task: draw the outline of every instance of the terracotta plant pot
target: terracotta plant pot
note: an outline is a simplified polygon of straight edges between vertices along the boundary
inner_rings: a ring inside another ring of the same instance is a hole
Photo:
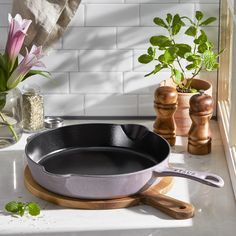
[[[176,133],[177,135],[184,136],[188,136],[188,133],[192,122],[190,117],[189,114],[189,106],[190,108],[189,102],[190,98],[196,93],[178,93],[178,104],[177,109],[174,116],[177,128]],[[206,94],[212,96],[212,87],[211,83],[207,82],[208,81],[198,79],[194,79],[192,83],[192,87],[198,90],[204,90]]]

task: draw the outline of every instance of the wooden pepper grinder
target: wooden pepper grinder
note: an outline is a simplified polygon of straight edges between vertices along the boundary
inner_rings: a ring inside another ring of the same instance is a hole
[[[188,135],[188,152],[195,155],[202,155],[209,154],[211,151],[211,142],[210,131],[209,122],[212,116],[213,112],[213,101],[212,97],[206,94],[204,94],[204,91],[200,91],[200,93],[192,96],[190,100],[190,108],[189,112],[192,122]]]
[[[154,132],[160,135],[168,141],[171,146],[175,145],[176,135],[176,126],[174,118],[174,114],[177,108],[177,101],[178,95],[176,89],[172,87],[168,86],[163,86],[158,88],[157,88],[155,92],[155,97],[154,106],[157,117],[153,126],[154,130]]]

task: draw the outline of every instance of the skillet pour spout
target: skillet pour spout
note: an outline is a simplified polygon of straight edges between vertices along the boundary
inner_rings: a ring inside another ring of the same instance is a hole
[[[211,186],[218,187],[223,187],[223,179],[216,175],[208,173],[197,172],[168,167],[169,163],[170,147],[167,141],[160,136],[150,131],[145,127],[141,125],[129,124],[122,125],[118,124],[90,123],[86,124],[82,124],[66,126],[44,132],[30,138],[25,148],[25,152],[29,168],[35,181],[45,188],[60,195],[85,199],[107,199],[118,198],[139,193],[162,180],[161,176],[178,176],[192,179]]]

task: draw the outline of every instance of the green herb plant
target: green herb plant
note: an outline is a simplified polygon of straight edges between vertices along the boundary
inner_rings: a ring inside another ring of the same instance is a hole
[[[13,214],[20,215],[22,217],[25,213],[26,211],[29,215],[33,216],[36,216],[40,214],[40,207],[37,203],[33,202],[29,202],[25,203],[23,202],[11,201],[5,205],[5,210]]]
[[[209,25],[217,19],[214,17],[210,17],[205,20],[202,11],[196,11],[194,21],[188,17],[177,14],[173,16],[169,13],[167,14],[166,19],[162,19],[156,16],[153,21],[158,26],[166,29],[168,35],[151,36],[150,41],[151,46],[148,49],[146,54],[141,55],[138,59],[139,62],[143,64],[147,64],[151,62],[156,62],[155,68],[149,73],[144,76],[154,75],[163,69],[168,68],[172,72],[170,76],[175,84],[178,91],[181,92],[196,92],[198,91],[190,86],[193,80],[202,70],[211,71],[218,68],[218,57],[220,53],[215,53],[213,43],[209,41],[206,32],[200,27]],[[191,37],[193,41],[191,45],[184,43],[180,43],[176,41],[176,36],[180,34],[182,27],[186,26],[188,22],[188,26],[184,33],[187,37]],[[185,71],[190,71],[192,75],[188,79]],[[161,51],[161,55],[157,57],[157,50]]]

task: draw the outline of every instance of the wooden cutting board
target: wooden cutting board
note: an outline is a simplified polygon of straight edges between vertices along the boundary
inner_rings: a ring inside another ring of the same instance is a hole
[[[71,208],[84,209],[111,209],[124,208],[134,206],[140,204],[145,204],[150,205],[158,209],[172,217],[176,219],[185,219],[193,217],[194,213],[194,208],[191,204],[183,202],[167,196],[163,194],[168,192],[172,186],[173,182],[173,177],[163,177],[159,183],[145,191],[139,194],[122,198],[117,199],[103,200],[90,200],[74,198],[64,196],[51,192],[37,184],[34,180],[27,165],[24,172],[24,180],[26,188],[34,195],[46,201],[62,206]]]

